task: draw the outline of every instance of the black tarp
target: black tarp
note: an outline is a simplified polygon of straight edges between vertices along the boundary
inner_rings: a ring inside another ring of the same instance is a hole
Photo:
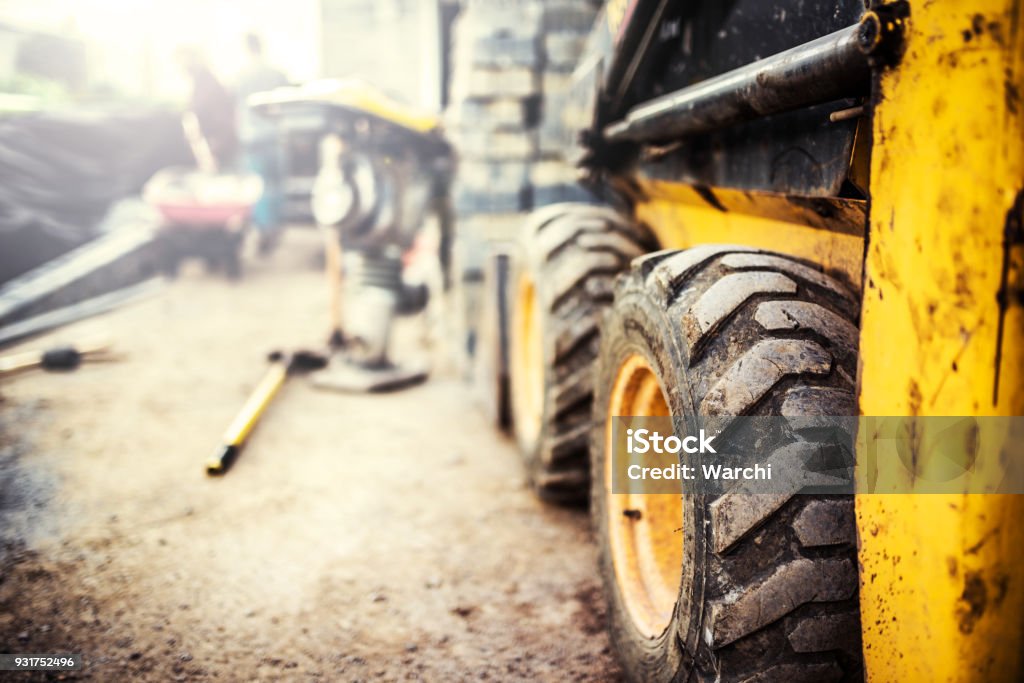
[[[168,109],[136,108],[130,111],[68,111],[22,114],[0,117],[0,284],[90,239],[112,202],[139,192],[143,184],[160,168],[192,162],[181,128],[179,114]]]

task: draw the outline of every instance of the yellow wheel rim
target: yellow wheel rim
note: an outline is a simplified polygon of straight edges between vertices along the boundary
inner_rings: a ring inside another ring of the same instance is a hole
[[[658,378],[646,360],[641,355],[632,355],[625,360],[617,370],[606,417],[604,477],[607,506],[608,535],[615,576],[621,597],[634,624],[644,636],[653,638],[663,633],[671,621],[681,582],[683,550],[682,526],[683,522],[683,496],[660,494],[612,493],[613,416],[669,416],[670,411]]]
[[[543,408],[545,380],[541,312],[537,304],[536,288],[531,278],[523,273],[517,283],[512,334],[511,355],[512,374],[511,379],[512,404],[515,420],[515,428],[522,441],[531,444],[539,437]]]

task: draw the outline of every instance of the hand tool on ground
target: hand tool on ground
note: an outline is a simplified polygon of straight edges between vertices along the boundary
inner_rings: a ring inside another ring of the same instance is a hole
[[[239,412],[224,433],[223,441],[212,458],[207,463],[206,468],[207,474],[212,476],[225,474],[239,455],[253,429],[289,376],[324,368],[327,363],[326,355],[306,350],[300,350],[289,353],[275,351],[268,355],[270,366]]]
[[[111,354],[109,343],[93,343],[75,346],[70,345],[58,346],[47,349],[35,349],[0,357],[0,377],[11,375],[18,372],[39,368],[50,371],[68,371],[76,369],[83,361],[92,360],[110,360],[114,358]]]

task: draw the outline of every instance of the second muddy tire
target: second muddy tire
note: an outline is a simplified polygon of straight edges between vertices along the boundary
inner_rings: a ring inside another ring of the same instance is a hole
[[[860,681],[862,676],[853,497],[740,493],[671,495],[612,493],[610,456],[613,415],[665,415],[678,435],[686,433],[688,421],[707,419],[726,425],[735,416],[846,416],[856,414],[854,381],[857,358],[856,298],[848,289],[809,264],[782,255],[733,246],[704,246],[680,252],[658,252],[636,260],[616,288],[614,305],[605,321],[595,386],[591,512],[599,545],[600,567],[609,605],[610,636],[629,680],[734,683]],[[772,453],[813,454],[831,447],[813,430],[785,435],[789,443]]]
[[[542,499],[558,503],[586,503],[589,491],[589,436],[593,390],[592,373],[598,350],[598,334],[601,315],[611,303],[614,278],[627,269],[631,260],[651,250],[653,240],[648,232],[609,207],[568,203],[548,206],[530,215],[515,262],[510,290],[512,319],[510,330],[510,393],[514,431],[531,484]]]

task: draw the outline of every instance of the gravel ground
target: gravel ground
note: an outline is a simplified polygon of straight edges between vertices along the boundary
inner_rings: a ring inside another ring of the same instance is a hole
[[[126,358],[65,374],[31,373],[4,382],[0,394],[0,651],[14,653],[79,652],[87,667],[69,676],[105,681],[250,680],[606,681],[619,679],[604,630],[604,612],[586,514],[543,506],[527,490],[512,443],[494,432],[471,403],[470,392],[451,370],[440,369],[426,385],[387,395],[352,396],[320,392],[299,377],[285,388],[234,469],[223,479],[207,479],[202,467],[222,431],[261,374],[264,354],[271,349],[307,346],[323,338],[324,295],[315,233],[292,231],[270,262],[251,262],[245,280],[235,285],[190,267],[160,295],[117,312],[66,328],[33,345],[107,334]],[[402,333],[407,344],[422,337],[423,321],[410,321]],[[57,680],[57,674],[8,674],[10,680]]]

